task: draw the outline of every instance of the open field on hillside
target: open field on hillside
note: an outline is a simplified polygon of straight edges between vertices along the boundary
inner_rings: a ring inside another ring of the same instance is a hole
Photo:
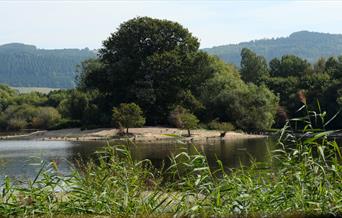
[[[38,92],[46,94],[50,92],[50,91],[59,90],[58,88],[54,88],[42,87],[11,87],[14,89],[20,92],[21,93],[23,93]]]

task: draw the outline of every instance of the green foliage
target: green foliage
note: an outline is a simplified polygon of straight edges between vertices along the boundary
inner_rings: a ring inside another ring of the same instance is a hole
[[[288,99],[294,94],[297,92],[297,87],[299,87],[300,82],[298,77],[294,77],[290,76],[292,77],[285,77],[287,78],[281,77],[271,77],[268,79],[267,80],[266,84],[276,95],[280,95],[281,96],[281,100],[280,102],[281,104],[283,103],[282,99],[283,100],[287,102],[286,98],[287,99]]]
[[[62,115],[63,114],[66,117],[68,117],[75,120],[80,120],[83,118],[85,110],[89,105],[89,100],[87,94],[83,92],[81,92],[77,90],[72,90],[70,94],[58,104],[58,109]]]
[[[311,65],[306,61],[292,55],[286,55],[281,58],[281,61],[275,59],[270,62],[270,65],[272,77],[266,80],[266,85],[280,97],[280,105],[284,116],[289,118],[302,115],[303,111],[296,111],[305,103],[310,109],[321,110],[325,110],[332,117],[339,112],[340,108],[338,104],[339,100],[339,92],[341,80],[338,73],[342,72],[342,68],[339,63],[340,58],[328,58],[326,62],[325,59],[319,59],[315,64]],[[336,129],[342,127],[340,124],[341,118],[339,116],[329,124],[328,128]],[[278,67],[275,67],[275,62],[278,62]],[[317,102],[321,103],[317,107]],[[278,126],[283,124],[277,123]],[[301,92],[301,96],[297,95]]]
[[[305,60],[293,55],[286,55],[282,56],[281,61],[276,58],[270,61],[270,74],[274,77],[283,77],[296,76],[300,76],[306,74],[307,74],[311,71],[312,71],[310,63],[309,63]]]
[[[22,118],[14,117],[12,118],[10,118],[7,122],[5,126],[6,126],[7,130],[20,130],[24,129],[28,127],[28,125],[27,121]]]
[[[214,73],[210,67],[210,57],[205,53],[198,50],[199,46],[198,40],[186,29],[179,24],[171,21],[155,19],[146,17],[138,17],[122,23],[116,32],[112,33],[110,37],[104,41],[99,60],[85,63],[81,72],[79,85],[84,89],[97,89],[105,97],[105,101],[112,103],[111,107],[119,104],[123,102],[134,102],[141,106],[146,115],[148,123],[154,124],[166,122],[170,109],[175,106],[183,103],[194,108],[200,108],[201,104],[196,100],[199,93],[198,88]]]
[[[182,123],[180,118],[180,114],[183,114],[187,112],[187,109],[186,109],[181,106],[177,105],[170,113],[168,119],[170,125],[171,123],[171,126],[178,128],[182,128]]]
[[[143,112],[139,106],[137,104],[133,103],[121,103],[118,107],[114,107],[112,111],[112,119],[116,126],[120,128],[126,128],[126,133],[128,133],[128,128],[136,127],[140,127],[144,125],[145,123],[145,119],[143,116]]]
[[[256,84],[260,84],[263,80],[269,76],[268,68],[267,63],[265,58],[261,56],[257,56],[255,53],[250,50],[246,48],[243,48],[241,52],[241,75],[242,79],[246,82],[251,82]]]
[[[220,100],[224,103],[227,102],[226,114],[232,117],[231,119],[237,127],[246,130],[266,130],[271,127],[274,122],[274,118],[276,111],[278,103],[278,98],[268,89],[264,86],[259,87],[253,84],[249,84],[245,90],[237,90],[231,93],[223,93]]]
[[[48,103],[53,105],[57,105],[57,108],[62,115],[66,118],[70,120],[77,120],[82,121],[83,125],[87,125],[91,124],[96,125],[110,123],[110,117],[108,121],[103,121],[99,108],[100,106],[96,101],[98,97],[97,92],[90,92],[82,91],[75,89],[76,90],[62,91],[54,92],[49,94],[49,99]]]
[[[14,104],[20,105],[25,104],[27,104],[37,106],[43,106],[45,105],[47,100],[47,96],[45,94],[37,92],[32,92],[30,93],[25,93],[18,95],[13,98]]]
[[[47,104],[53,107],[57,107],[62,101],[68,97],[69,93],[68,91],[64,90],[58,90],[56,91],[52,91],[48,93],[47,98],[48,96]]]
[[[217,118],[222,122],[228,122],[243,130],[264,130],[272,127],[280,127],[289,118],[302,115],[304,111],[296,111],[305,103],[310,109],[325,110],[330,117],[340,112],[342,103],[342,57],[321,58],[314,64],[289,52],[282,56],[262,57],[257,49],[259,43],[268,43],[269,41],[256,41],[253,47],[241,48],[241,70],[199,50],[199,42],[190,32],[179,24],[174,22],[146,17],[138,17],[125,22],[105,41],[97,59],[89,59],[78,65],[76,82],[79,89],[53,91],[48,94],[34,92],[21,94],[5,86],[0,86],[0,122],[3,129],[7,129],[7,109],[12,106],[16,107],[27,105],[35,107],[56,107],[64,120],[79,121],[84,128],[88,126],[110,126],[113,107],[125,102],[133,102],[142,107],[148,125],[166,124],[170,111],[178,105],[189,110],[203,123],[207,123]],[[305,47],[312,36],[319,38],[321,34],[301,32],[292,35],[288,38],[273,40],[274,44],[281,40],[285,44],[289,41]],[[29,46],[11,45],[0,47],[0,55],[3,48],[11,55],[13,50],[24,49],[25,53],[44,52]],[[342,128],[342,116],[337,116],[326,128]],[[32,123],[32,119],[23,119],[29,127]],[[18,123],[22,116],[18,116],[13,123]],[[266,59],[271,60],[267,66]]]
[[[205,116],[209,121],[217,118],[224,122],[231,122],[235,126],[241,129],[248,130],[266,129],[270,128],[273,122],[278,102],[278,98],[264,86],[259,87],[252,84],[246,84],[239,78],[238,71],[233,67],[225,64],[217,60],[218,67],[214,77],[207,81],[206,85],[203,87],[201,99],[204,103],[206,110]]]
[[[199,121],[195,115],[191,113],[187,112],[186,113],[180,114],[180,119],[182,124],[182,128],[188,130],[188,136],[190,137],[191,135],[190,130],[193,129],[197,128],[198,126]]]
[[[20,105],[12,105],[7,108],[0,116],[0,127],[4,130],[19,130],[27,128],[42,129],[46,129],[51,127],[60,121],[61,117],[59,113],[55,108],[49,107],[38,107],[31,105],[24,104]]]
[[[13,104],[13,95],[14,97],[17,93],[14,90],[9,88],[8,86],[1,84],[0,85],[0,112],[5,110],[9,105]]]
[[[218,121],[220,120],[216,119],[214,120],[213,120],[209,123],[208,124],[209,129],[213,130],[217,130],[221,131],[220,137],[224,137],[226,133],[226,132],[235,130],[235,128],[233,124],[229,122],[220,122]]]
[[[206,81],[205,85],[202,87],[201,92],[200,101],[204,103],[205,110],[200,117],[203,121],[208,122],[216,118],[220,118],[220,120],[228,121],[228,117],[225,115],[226,113],[227,102],[224,103],[220,101],[221,97],[220,95],[225,92],[227,93],[240,89],[244,88],[245,86],[244,82],[240,78],[239,71],[232,65],[228,65],[221,61],[217,59],[213,59],[212,68],[216,71],[213,77]]]
[[[66,49],[54,50],[38,49],[34,46],[12,43],[14,44],[9,44],[0,46],[0,83],[5,83],[15,87],[40,87],[63,88],[70,88],[75,86],[73,81],[76,74],[76,66],[86,59],[93,58],[97,55],[88,49]]]
[[[334,78],[341,79],[342,77],[342,57],[340,56],[336,57],[338,58],[334,57],[330,57],[326,62],[325,67],[326,72],[333,76]]]
[[[254,94],[254,90],[247,85],[241,80],[239,71],[233,65],[227,65],[221,61],[198,50],[199,44],[197,40],[187,29],[183,28],[180,24],[165,20],[154,19],[146,17],[138,17],[125,22],[103,43],[103,47],[100,51],[99,59],[85,61],[79,68],[78,84],[81,91],[97,90],[98,94],[94,111],[99,111],[103,114],[108,115],[108,109],[123,102],[133,102],[141,106],[146,116],[147,124],[165,124],[172,108],[178,105],[189,109],[202,121],[207,122],[217,117],[224,122],[231,122],[238,127],[245,129],[270,128],[275,112],[276,106],[268,106],[277,104],[275,96],[263,94],[255,99],[262,98],[266,106],[256,112],[252,112],[245,117],[237,112],[233,115],[232,111],[239,111],[239,108],[232,110],[230,105],[250,107],[253,102],[251,97],[248,103],[243,104],[239,98]],[[242,70],[245,80],[258,83],[264,83],[268,75],[267,63],[263,57],[258,56],[246,48],[243,53]],[[262,119],[266,119],[265,124],[251,125],[255,113],[263,113]],[[241,117],[248,121],[248,125],[237,122]],[[174,121],[173,125],[180,126],[179,121]],[[267,90],[263,87],[261,92],[266,94]],[[248,112],[247,108],[240,111]],[[73,119],[80,119],[70,115]],[[253,118],[248,118],[252,113]],[[62,101],[60,107],[64,106]]]
[[[81,126],[86,127],[90,125],[95,126],[109,126],[111,120],[110,116],[100,113],[102,104],[98,102],[101,96],[98,95],[98,93],[93,91],[89,92],[77,90],[58,90],[45,94],[37,92],[23,93],[19,93],[8,87],[0,84],[0,129],[5,130],[27,128],[49,129],[54,128],[80,127]],[[9,126],[9,124],[15,124],[20,122],[20,125],[13,125]]]
[[[39,107],[37,110],[35,117],[32,118],[32,128],[37,129],[47,129],[55,125],[60,122],[61,118],[61,116],[59,112],[54,108],[50,107]]]
[[[47,129],[50,130],[56,130],[70,128],[78,128],[82,126],[82,125],[81,121],[77,120],[73,120],[67,119],[63,118],[65,119],[62,119],[57,123],[49,128]]]
[[[190,138],[191,134],[190,130],[198,127],[199,119],[198,121],[197,117],[188,110],[180,106],[177,106],[175,109],[170,112],[169,119],[170,124],[178,128],[187,129],[188,131],[188,135]]]
[[[98,87],[98,84],[101,84],[106,78],[100,76],[105,76],[100,73],[104,70],[104,66],[102,62],[98,59],[90,59],[83,61],[77,68],[76,83],[77,87],[83,90],[88,89],[86,88],[90,89]]]

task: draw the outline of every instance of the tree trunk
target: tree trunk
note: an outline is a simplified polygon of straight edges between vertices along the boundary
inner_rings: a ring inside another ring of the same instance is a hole
[[[128,134],[128,128],[126,128],[126,134]]]
[[[191,136],[190,129],[188,129],[188,137],[190,137]]]

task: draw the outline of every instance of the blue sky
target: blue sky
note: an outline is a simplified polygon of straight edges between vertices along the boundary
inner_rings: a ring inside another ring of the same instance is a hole
[[[149,16],[177,21],[190,30],[200,40],[202,48],[218,45],[236,43],[256,39],[286,36],[295,31],[304,30],[334,33],[342,33],[342,1],[235,1],[215,1],[211,0],[187,1],[159,1],[155,0],[145,1],[31,1],[4,1],[0,1],[0,44],[12,42],[19,42],[36,45],[40,48],[83,48],[88,47],[92,49],[101,47],[101,42],[108,37],[110,33],[115,31],[119,24],[131,18],[138,16]]]

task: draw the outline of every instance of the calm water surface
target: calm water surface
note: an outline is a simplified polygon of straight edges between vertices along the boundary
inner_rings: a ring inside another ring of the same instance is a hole
[[[41,167],[41,160],[49,162],[53,161],[57,163],[60,171],[66,175],[71,172],[71,168],[79,158],[87,159],[94,157],[94,153],[106,145],[106,142],[93,141],[89,142],[53,141],[34,141],[28,140],[14,141],[0,141],[0,182],[2,182],[5,176],[18,179],[34,178]],[[160,166],[164,160],[167,165],[169,154],[176,154],[185,151],[189,153],[196,153],[196,150],[203,152],[206,155],[210,165],[214,166],[217,159],[220,159],[226,168],[240,167],[240,163],[248,164],[252,158],[258,161],[265,161],[267,157],[268,149],[272,149],[274,146],[271,139],[263,138],[256,139],[238,139],[226,141],[219,141],[197,145],[183,144],[177,144],[173,143],[165,144],[155,144],[157,143],[148,144],[128,145],[134,159],[140,160],[145,159],[150,159],[155,166]]]

